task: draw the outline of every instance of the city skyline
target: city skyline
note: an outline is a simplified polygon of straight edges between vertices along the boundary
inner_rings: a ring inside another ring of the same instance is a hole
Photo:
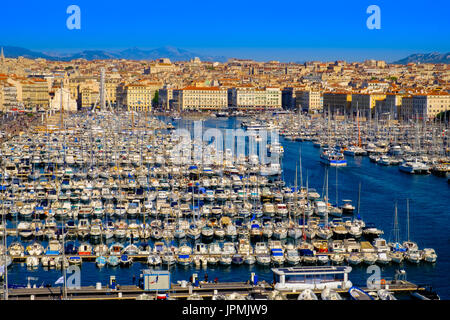
[[[359,61],[367,59],[377,59],[392,62],[415,53],[450,52],[450,24],[445,15],[449,5],[443,1],[437,1],[435,8],[430,8],[419,2],[356,1],[349,1],[344,5],[326,1],[319,4],[287,1],[270,6],[266,3],[239,3],[235,1],[228,2],[226,8],[222,4],[199,1],[193,5],[171,2],[169,6],[158,3],[148,3],[132,0],[126,6],[118,7],[103,1],[92,3],[85,1],[76,1],[81,10],[81,30],[68,30],[66,20],[70,15],[65,12],[72,3],[64,0],[57,4],[47,1],[40,4],[29,2],[21,9],[11,3],[5,3],[0,18],[0,36],[3,45],[16,46],[38,51],[66,53],[83,50],[118,50],[136,47],[143,49],[152,49],[167,46],[185,49],[200,54],[251,59],[263,61],[272,60],[291,62],[314,60],[336,60]],[[370,15],[365,12],[371,4],[379,5],[381,14],[381,29],[367,29],[366,22]]]

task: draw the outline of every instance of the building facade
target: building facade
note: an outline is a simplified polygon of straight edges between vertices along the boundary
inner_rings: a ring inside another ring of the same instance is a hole
[[[431,119],[435,117],[440,113],[445,111],[450,110],[450,95],[445,92],[437,92],[433,93],[419,95],[414,95],[412,103],[412,113],[420,119],[427,120]]]
[[[328,109],[332,114],[340,114],[342,115],[350,112],[351,103],[352,99],[352,94],[345,92],[323,92],[323,111],[328,113]]]
[[[306,90],[295,91],[296,101],[296,106],[297,110],[300,109],[305,112],[315,112],[322,109],[323,107],[321,104],[321,95],[320,91]]]
[[[231,88],[231,104],[232,108],[240,110],[252,110],[275,109],[282,109],[282,93],[279,88],[269,87],[262,89],[248,85],[246,86],[242,86]]]
[[[177,90],[178,104],[182,110],[189,110],[193,111],[208,110],[212,111],[217,110],[223,110],[227,109],[228,101],[227,90],[222,88],[216,87],[203,87],[189,86],[182,89]]]

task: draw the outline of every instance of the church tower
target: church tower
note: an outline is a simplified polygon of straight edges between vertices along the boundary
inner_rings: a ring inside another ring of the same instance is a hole
[[[0,73],[5,73],[6,66],[5,65],[5,59],[3,47],[1,47],[0,58]]]

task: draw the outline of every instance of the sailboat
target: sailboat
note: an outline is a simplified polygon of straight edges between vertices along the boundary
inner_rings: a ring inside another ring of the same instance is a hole
[[[399,242],[399,236],[398,219],[397,206],[397,202],[395,202],[395,206],[394,225],[393,231],[394,235],[394,242],[389,242],[388,245],[389,246],[391,251],[390,250],[389,254],[393,262],[397,263],[401,263],[403,261],[404,257],[404,253],[406,250]]]
[[[418,244],[410,240],[410,225],[409,220],[410,222],[409,216],[410,218],[409,205],[409,199],[407,199],[407,236],[408,240],[403,242],[402,246],[408,250],[418,250]]]

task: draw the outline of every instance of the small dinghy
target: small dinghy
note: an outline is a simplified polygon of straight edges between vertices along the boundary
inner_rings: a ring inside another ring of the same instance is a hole
[[[69,264],[74,265],[81,265],[82,261],[81,257],[77,256],[71,256],[73,257],[69,257],[68,260]]]
[[[373,300],[375,299],[368,294],[368,293],[361,289],[353,286],[349,289],[349,293],[353,301],[354,300]]]
[[[318,298],[314,292],[310,289],[306,289],[302,291],[298,297],[298,300],[318,300]]]
[[[380,300],[397,300],[393,294],[393,293],[389,291],[384,289],[379,289],[377,293]]]
[[[98,258],[97,256],[95,263],[96,261],[96,266],[100,268],[104,267],[106,265],[107,261],[107,259],[103,256],[99,256]]]
[[[342,300],[342,298],[336,291],[329,288],[325,288],[321,293],[321,299],[324,300]]]
[[[112,255],[108,257],[107,262],[109,266],[114,267],[118,266],[119,262],[119,258],[116,256]]]
[[[132,262],[132,258],[129,256],[125,254],[120,257],[120,262],[121,266],[130,266]]]

